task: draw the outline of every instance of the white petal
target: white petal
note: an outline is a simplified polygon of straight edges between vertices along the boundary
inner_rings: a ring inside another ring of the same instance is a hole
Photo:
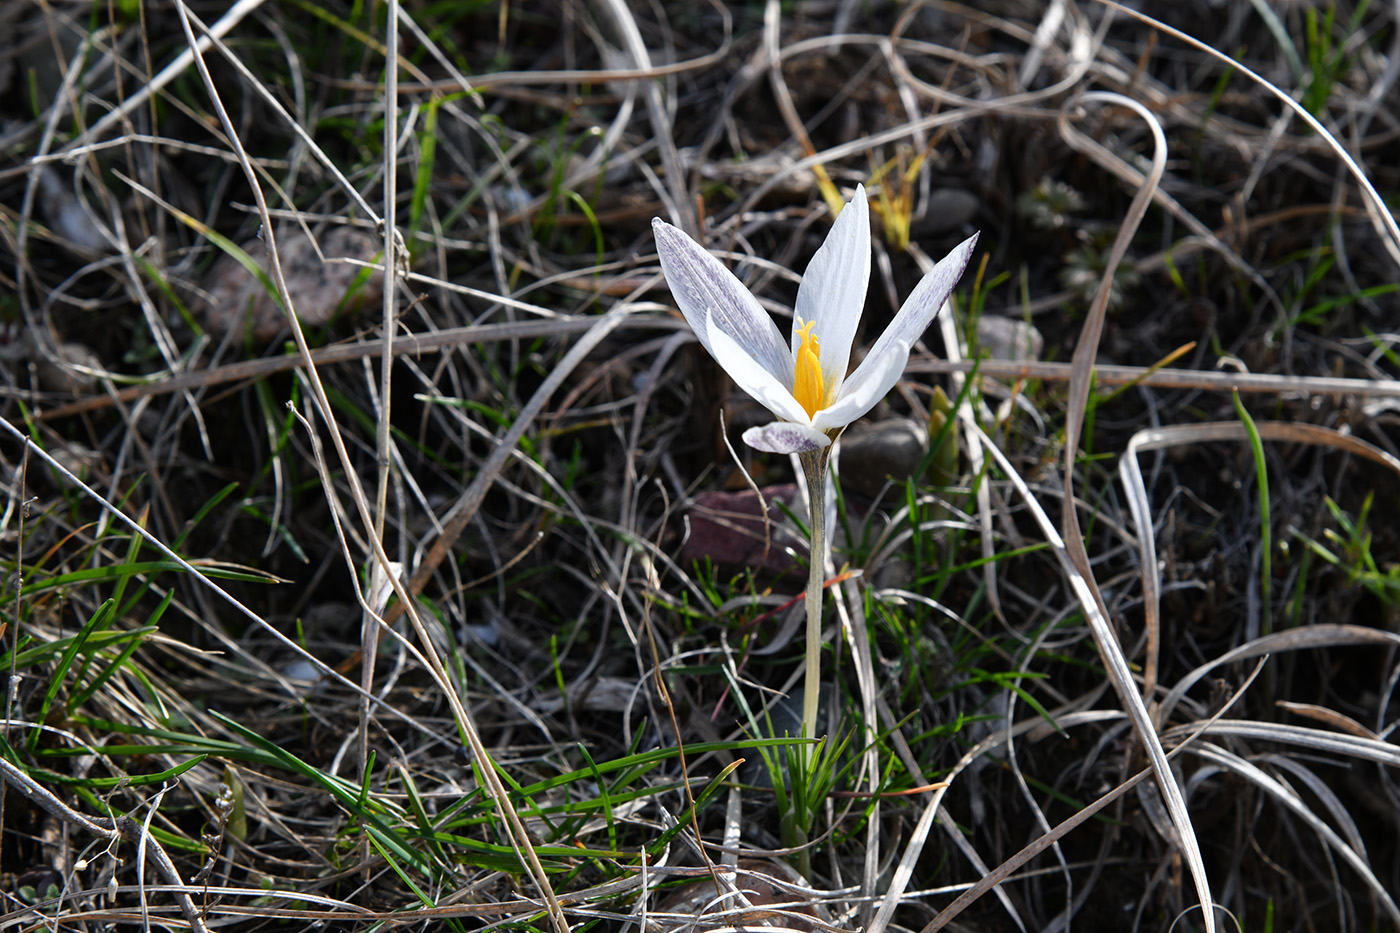
[[[761,451],[779,454],[798,453],[819,449],[830,444],[830,440],[827,435],[804,424],[781,421],[777,421],[761,427],[750,428],[744,432],[743,439],[746,444]]]
[[[907,364],[911,346],[907,343],[897,342],[887,346],[878,358],[873,353],[864,360],[857,371],[862,377],[858,381],[854,374],[843,387],[839,397],[831,406],[816,413],[812,420],[813,428],[822,431],[838,429],[862,417],[880,401],[899,380]]]
[[[791,354],[782,345],[781,335],[771,318],[754,297],[729,270],[707,251],[677,228],[658,219],[653,219],[653,229],[662,269],[677,305],[701,342],[711,354],[716,355],[708,335],[707,322],[712,322],[741,345],[769,371],[775,373],[791,369]]]
[[[838,216],[828,236],[809,264],[798,291],[795,313],[804,322],[815,321],[813,332],[819,340],[821,365],[827,383],[838,382],[845,377],[855,332],[864,308],[871,267],[870,225],[867,198],[863,186],[858,186],[856,194]],[[795,334],[790,341],[791,351],[795,357],[797,343]]]
[[[913,343],[921,336],[945,302],[965,270],[979,236],[975,234],[951,252],[923,277],[883,334],[879,337],[865,358],[842,387],[838,396],[837,405],[848,396],[857,395],[867,398],[872,390],[863,383],[886,383],[872,402],[860,411],[863,415],[898,380],[898,373],[887,381],[887,365],[882,358],[888,354],[899,353],[899,367],[901,372]],[[902,351],[895,349],[902,344]]]
[[[805,411],[793,396],[788,386],[767,370],[730,336],[722,331],[712,319],[707,334],[711,352],[717,361],[738,386],[763,405],[778,418],[807,425],[811,422]],[[792,380],[789,372],[786,383]]]

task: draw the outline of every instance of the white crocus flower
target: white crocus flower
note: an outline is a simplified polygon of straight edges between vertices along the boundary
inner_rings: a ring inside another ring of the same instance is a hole
[[[676,302],[701,343],[735,382],[781,420],[745,431],[743,441],[760,450],[775,453],[810,452],[826,447],[846,426],[871,410],[901,378],[912,346],[939,311],[968,264],[978,236],[968,238],[926,274],[857,368],[847,376],[852,344],[865,301],[871,262],[869,211],[864,187],[858,187],[854,198],[838,216],[826,241],[814,256],[799,287],[791,336],[785,344],[774,322],[752,294],[715,257],[675,227],[657,218],[652,222],[661,265]]]

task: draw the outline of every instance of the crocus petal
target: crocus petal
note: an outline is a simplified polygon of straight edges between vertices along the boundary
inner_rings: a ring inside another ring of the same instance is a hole
[[[907,364],[912,345],[902,342],[895,342],[886,346],[880,357],[875,357],[873,353],[864,360],[857,371],[862,376],[858,382],[854,375],[843,388],[837,400],[831,406],[816,413],[812,420],[812,426],[819,431],[835,430],[849,424],[865,415],[882,399],[899,380]]]
[[[718,324],[711,319],[706,336],[713,356],[739,387],[763,405],[778,418],[807,425],[811,422],[805,411],[785,383],[766,369],[736,340],[719,328]]]
[[[780,333],[769,315],[737,278],[706,250],[677,228],[657,218],[653,220],[653,229],[662,269],[676,303],[700,341],[718,359],[709,337],[710,321],[745,348],[770,373],[778,374],[792,369],[791,354],[783,345]]]
[[[797,295],[795,313],[804,322],[815,322],[813,332],[820,342],[822,374],[828,385],[839,382],[846,374],[854,335],[864,308],[871,265],[870,225],[867,197],[863,186],[858,186],[855,196],[841,211],[825,241],[808,265]],[[795,355],[798,346],[795,328],[790,351]]]
[[[816,450],[829,445],[831,442],[827,435],[804,424],[781,421],[777,421],[764,426],[751,428],[745,431],[742,437],[745,443],[761,451],[778,454],[798,453]]]
[[[884,384],[877,397],[861,413],[867,411],[898,380],[898,374],[888,379],[888,366],[884,360],[885,355],[898,354],[900,371],[906,363],[910,347],[922,334],[948,298],[970,260],[978,235],[974,234],[951,252],[924,276],[861,363],[841,388],[834,408],[848,397],[859,396],[865,400],[876,385]],[[896,348],[902,345],[902,353]]]

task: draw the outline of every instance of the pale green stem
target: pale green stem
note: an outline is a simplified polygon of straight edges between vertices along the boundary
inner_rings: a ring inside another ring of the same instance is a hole
[[[806,593],[806,665],[803,704],[803,738],[815,738],[819,703],[822,614],[824,576],[825,534],[825,475],[830,459],[831,446],[799,455],[809,490],[810,513],[809,578]],[[810,765],[814,752],[809,750],[807,758]]]

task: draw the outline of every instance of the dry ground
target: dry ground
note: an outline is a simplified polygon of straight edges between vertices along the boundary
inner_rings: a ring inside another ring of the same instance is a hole
[[[0,7],[0,304],[4,723],[0,735],[0,927],[264,929],[899,930],[1203,929],[1202,889],[1220,906],[1215,922],[1258,931],[1400,928],[1398,416],[1400,115],[1398,8],[1384,3],[1145,2],[1158,24],[1097,2],[791,2],[763,4],[399,0],[392,30],[384,1],[22,0]],[[859,344],[868,346],[933,259],[980,229],[973,265],[896,390],[843,444],[823,668],[828,771],[803,777],[788,770],[806,553],[792,464],[737,444],[762,411],[736,393],[677,316],[659,270],[649,221],[668,218],[718,252],[787,329],[799,274],[830,227],[829,190],[847,198],[863,182],[878,208],[874,272]],[[382,262],[388,214],[403,243],[387,290]]]

